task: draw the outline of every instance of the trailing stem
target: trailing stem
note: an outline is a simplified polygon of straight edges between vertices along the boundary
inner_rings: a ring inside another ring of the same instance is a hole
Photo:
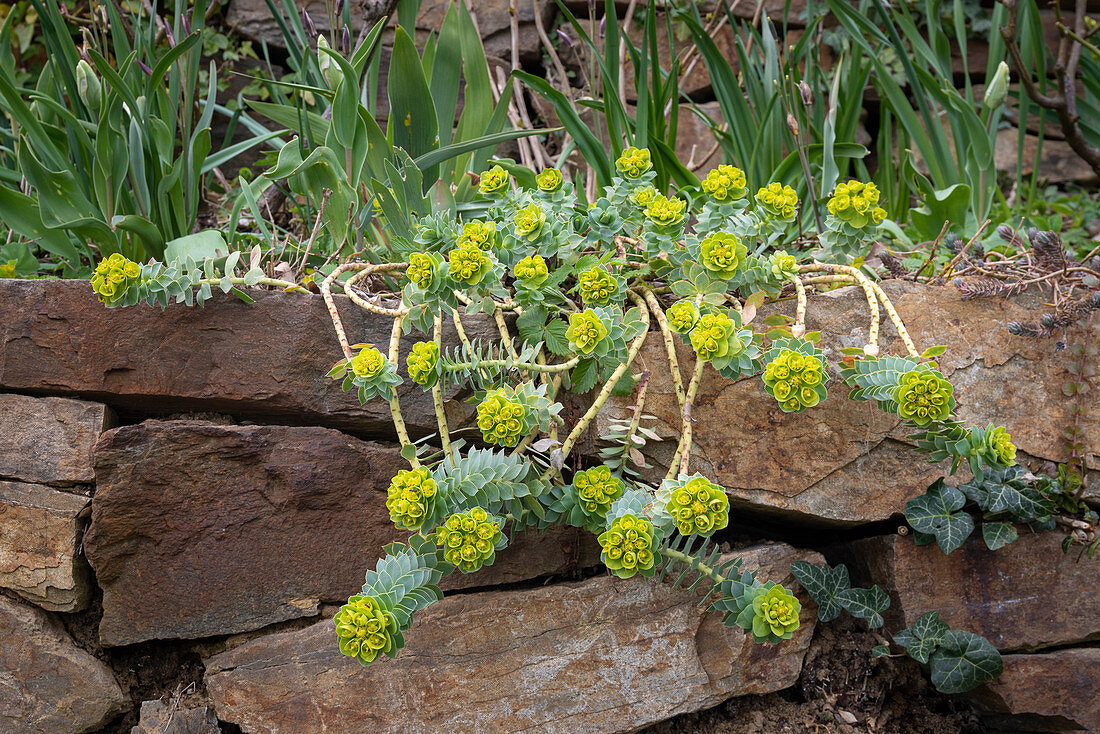
[[[693,403],[697,393],[702,374],[707,364],[705,360],[697,359],[696,364],[687,391],[682,413],[681,436],[677,450],[665,479],[669,480],[675,478],[678,474],[686,474],[692,445],[692,427],[693,421],[691,414]]]
[[[339,343],[346,358],[351,359],[353,355],[331,290],[333,284],[342,273],[350,271],[366,271],[367,273],[400,271],[405,269],[409,266],[404,263],[388,263],[380,264],[358,263],[345,263],[334,269],[325,279],[320,286],[320,290],[325,302],[338,337]],[[374,310],[373,305],[367,304],[367,310]],[[363,306],[362,302],[356,304]]]
[[[437,379],[432,388],[432,393],[440,439],[444,455],[454,462],[455,458],[452,454],[450,436],[443,399],[441,382]],[[434,318],[433,337],[438,351],[442,351],[442,313],[437,313]]]
[[[717,585],[727,580],[726,577],[720,574],[712,568],[688,555],[672,548],[661,548],[660,553],[667,558],[678,562],[695,570],[701,574],[707,577]]]
[[[685,403],[685,395],[682,377],[680,370],[674,341],[668,326],[667,320],[663,310],[653,291],[648,287],[643,285],[638,289],[644,298],[646,303],[653,314],[661,331],[669,362],[671,375],[678,402],[682,410]]]
[[[413,468],[418,468],[420,464],[415,454],[415,447],[409,436],[399,403],[398,392],[394,388],[389,404],[392,418],[399,441],[402,447],[402,455],[406,454],[406,447],[412,448],[412,455],[408,459]],[[394,318],[390,340],[388,358],[392,363],[397,364],[400,338],[402,333],[402,325],[406,314],[402,314]]]

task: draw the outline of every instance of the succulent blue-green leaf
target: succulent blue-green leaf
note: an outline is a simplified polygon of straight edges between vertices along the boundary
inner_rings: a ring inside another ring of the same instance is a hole
[[[894,641],[906,649],[909,655],[916,660],[923,663],[927,663],[930,655],[945,639],[950,627],[940,619],[939,612],[933,611],[922,615],[908,628],[902,630],[894,636]]]
[[[999,676],[1003,671],[1003,661],[999,653],[988,640],[976,634],[959,630],[951,630],[946,633],[944,641],[930,656],[931,678],[933,685],[941,692],[950,694],[966,692]]]
[[[171,263],[183,260],[189,257],[196,262],[224,256],[228,253],[228,248],[223,235],[220,231],[211,229],[177,238],[167,243],[164,248],[164,263]]]
[[[966,501],[965,495],[958,488],[943,484],[942,479],[934,483],[924,494],[907,501],[905,509],[906,519],[916,531],[935,536],[938,545],[944,553],[949,553],[959,548],[974,529],[974,522],[970,515],[960,511]]]
[[[869,589],[861,588],[849,588],[837,594],[836,601],[846,610],[855,617],[868,620],[868,626],[873,629],[880,627],[885,623],[882,614],[890,605],[890,597],[877,585]]]
[[[839,599],[839,595],[851,588],[848,570],[843,564],[833,567],[826,565],[816,565],[803,561],[796,561],[791,564],[791,571],[796,579],[819,606],[818,615],[819,620],[825,622],[836,619],[844,608]]]

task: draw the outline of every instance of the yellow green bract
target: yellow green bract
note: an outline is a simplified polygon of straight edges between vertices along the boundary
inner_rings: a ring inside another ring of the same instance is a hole
[[[746,176],[742,170],[726,163],[710,171],[701,183],[702,190],[708,197],[717,202],[724,203],[738,200],[746,196]]]
[[[368,596],[357,595],[349,598],[348,603],[342,606],[335,616],[334,620],[339,641],[340,652],[344,655],[357,658],[364,665],[371,663],[382,653],[391,653],[395,651],[398,628],[396,620],[391,613],[382,609],[377,601]]]
[[[141,268],[139,264],[129,260],[119,253],[114,253],[100,262],[96,268],[91,279],[91,284],[100,301],[106,304],[111,304],[120,299],[131,285],[140,280]]]
[[[757,204],[767,213],[776,219],[787,220],[793,220],[795,215],[798,204],[797,192],[790,186],[774,182],[758,190],[756,197]]]
[[[826,205],[829,213],[845,222],[851,227],[860,228],[881,223],[886,215],[886,211],[878,206],[880,192],[874,183],[864,183],[854,180],[839,184]]]
[[[511,447],[516,445],[529,429],[526,421],[527,409],[523,404],[510,400],[499,389],[489,392],[477,408],[477,423],[485,440],[490,443]]]
[[[497,228],[495,222],[489,221],[474,221],[464,223],[457,241],[457,246],[473,245],[482,250],[492,250],[496,243]]]
[[[476,571],[485,565],[491,565],[495,557],[495,549],[502,536],[499,522],[481,508],[474,508],[469,511],[456,513],[450,516],[435,532],[435,542],[443,551],[445,560],[467,574]]]
[[[473,243],[466,243],[458,246],[449,253],[448,257],[450,278],[471,286],[479,284],[492,269],[492,262],[486,253]]]
[[[935,370],[918,368],[905,373],[901,378],[895,393],[895,399],[899,408],[898,412],[901,417],[912,421],[919,426],[924,426],[933,421],[944,421],[950,416],[953,405],[953,386]]]
[[[617,289],[616,279],[607,270],[600,266],[596,266],[580,273],[578,277],[579,292],[584,303],[594,305],[607,305]]]
[[[600,317],[591,309],[587,309],[583,312],[571,314],[566,334],[571,346],[581,353],[586,355],[591,354],[597,346],[609,333],[609,329]]]
[[[659,227],[672,227],[682,222],[685,217],[688,202],[679,198],[669,198],[658,193],[646,204],[645,215],[648,220]]]
[[[430,288],[434,281],[436,267],[435,262],[430,255],[422,253],[413,253],[410,255],[409,266],[405,272],[410,281],[419,288],[426,290]]]
[[[601,516],[606,514],[612,502],[623,493],[623,482],[612,474],[607,466],[599,466],[588,470],[578,472],[574,477],[574,486],[581,505],[588,513]]]
[[[633,514],[625,514],[615,519],[606,532],[599,536],[598,541],[603,549],[600,560],[618,577],[629,578],[640,572],[644,573],[652,571],[655,561],[653,549],[655,537],[652,523]]]
[[[796,412],[817,405],[824,396],[824,369],[821,360],[816,356],[808,355],[789,349],[784,349],[765,366],[764,381],[769,392],[776,398],[784,412]]]
[[[700,244],[701,264],[716,277],[727,280],[735,276],[745,261],[747,249],[736,235],[723,232],[719,232],[710,235],[703,239]]]
[[[536,288],[540,286],[547,280],[549,272],[545,259],[539,254],[528,256],[519,261],[514,267],[513,272],[516,278],[529,287]]]
[[[631,202],[640,208],[645,209],[654,198],[660,195],[655,187],[649,185],[637,189],[630,194],[630,198]]]
[[[414,531],[421,529],[429,507],[437,493],[437,486],[431,474],[426,468],[421,467],[413,469],[401,471],[392,479],[387,491],[386,506],[395,525]]]
[[[994,457],[998,463],[1007,466],[1013,466],[1016,462],[1016,447],[1012,442],[1009,432],[1002,426],[998,426],[985,433],[984,442],[986,452]]]
[[[753,615],[753,624],[752,631],[755,638],[768,638],[789,639],[798,628],[801,605],[797,598],[782,586],[776,585],[754,598],[752,603]]]
[[[542,207],[537,204],[532,203],[517,211],[513,218],[516,234],[520,237],[529,241],[536,239],[541,232],[546,220],[546,216]]]
[[[639,149],[635,147],[627,147],[616,161],[616,168],[625,179],[637,179],[652,169],[651,155],[649,149]]]
[[[687,334],[696,326],[700,317],[699,309],[693,301],[685,299],[677,302],[667,309],[666,316],[670,329],[676,333]]]
[[[415,344],[406,359],[406,365],[409,376],[415,383],[423,386],[431,383],[435,374],[435,370],[438,364],[440,355],[439,346],[434,342],[422,341]]]
[[[729,509],[729,500],[724,490],[703,477],[695,477],[680,487],[673,489],[666,507],[669,513],[675,521],[679,532],[684,535],[696,534],[706,537],[728,525]]]
[[[736,330],[735,325],[727,315],[722,313],[710,313],[702,315],[690,334],[691,344],[699,359],[708,360],[726,356],[730,351],[732,338]]]
[[[350,368],[356,377],[371,379],[381,373],[385,367],[386,359],[378,349],[371,346],[363,347],[350,361]]]
[[[785,251],[779,251],[772,254],[770,258],[770,265],[773,276],[780,280],[785,280],[793,278],[798,273],[798,264],[795,256]]]
[[[546,168],[536,176],[536,184],[541,191],[549,193],[559,190],[563,184],[563,177],[560,171],[555,168]]]
[[[509,176],[503,167],[497,165],[482,173],[478,187],[481,194],[487,196],[498,196],[506,191],[509,180]]]

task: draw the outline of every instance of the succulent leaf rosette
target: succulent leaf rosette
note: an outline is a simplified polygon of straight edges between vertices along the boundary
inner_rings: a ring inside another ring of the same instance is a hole
[[[609,327],[603,318],[594,309],[586,309],[582,312],[571,314],[566,334],[571,348],[580,353],[587,356],[593,355],[600,356],[606,352],[606,339],[609,334]]]
[[[514,232],[517,238],[529,243],[538,240],[542,234],[546,220],[546,215],[544,210],[539,204],[531,203],[518,210],[513,217]]]
[[[438,379],[439,375],[440,351],[439,346],[434,342],[423,341],[415,343],[406,358],[407,371],[411,380],[415,383],[424,387],[432,387]]]
[[[690,342],[698,358],[702,360],[713,360],[725,356],[729,353],[738,325],[725,313],[718,312],[704,314],[699,318],[695,326],[690,332]]]
[[[501,522],[480,507],[476,507],[466,512],[458,512],[449,516],[435,532],[434,537],[436,543],[442,550],[446,561],[465,573],[471,573],[493,563],[495,559],[495,551],[504,547],[506,540],[501,530]]]
[[[505,387],[487,392],[485,399],[477,406],[477,424],[487,442],[501,446],[514,447],[531,429],[527,406],[522,402],[514,399],[514,394]]]
[[[427,291],[431,290],[438,280],[439,268],[442,262],[440,256],[434,253],[424,253],[414,252],[409,255],[409,265],[406,271],[406,275],[411,283],[421,290]]]
[[[536,184],[539,190],[545,193],[552,193],[562,189],[564,181],[562,174],[557,168],[544,168],[536,177]]]
[[[97,266],[91,279],[91,285],[99,300],[106,305],[114,305],[123,299],[129,289],[141,282],[141,266],[137,263],[129,260],[120,253],[114,253],[101,261]]]
[[[647,202],[644,212],[647,221],[660,230],[669,230],[679,227],[684,221],[687,210],[687,202],[683,199],[676,197],[671,198],[658,194]]]
[[[357,344],[350,347],[358,351],[350,358],[343,359],[335,365],[327,375],[335,379],[342,379],[342,389],[346,391],[356,388],[361,404],[376,396],[388,400],[392,398],[392,389],[401,383],[401,379],[397,374],[395,365],[371,344]]]
[[[922,365],[902,375],[894,394],[894,400],[898,406],[898,414],[903,418],[911,421],[918,426],[925,426],[934,421],[943,421],[949,418],[954,408],[953,387],[940,373],[927,365]]]
[[[390,514],[391,521],[398,527],[414,531],[420,530],[427,518],[433,516],[438,497],[437,485],[428,469],[421,467],[400,471],[394,476],[388,488],[386,506]]]
[[[665,509],[673,519],[679,532],[683,535],[695,534],[706,538],[727,526],[729,518],[729,500],[724,490],[701,475],[679,479],[672,486]]]
[[[458,237],[456,244],[460,247],[468,245],[473,245],[482,250],[487,251],[493,250],[497,243],[497,224],[492,221],[472,221],[463,223],[461,232]]]
[[[483,281],[493,268],[493,262],[486,252],[471,242],[456,246],[448,255],[449,275],[451,279],[467,286],[476,286]]]
[[[578,276],[578,284],[577,288],[585,305],[601,306],[606,305],[617,296],[619,289],[619,280],[602,266],[596,266],[582,271]]]
[[[666,318],[671,331],[681,334],[689,334],[695,327],[701,316],[698,306],[691,300],[685,299],[677,302],[666,310]]]
[[[1016,447],[1013,443],[1009,432],[1002,426],[989,426],[985,431],[982,439],[980,451],[990,463],[1006,466],[1012,466],[1016,464]]]
[[[498,198],[507,193],[510,179],[509,175],[503,167],[496,165],[481,174],[478,189],[480,193],[484,196],[492,198]]]
[[[716,232],[705,237],[699,244],[700,262],[707,271],[715,277],[724,280],[728,280],[735,277],[745,262],[747,251],[746,247],[737,235],[725,232]]]
[[[756,202],[760,209],[772,219],[787,222],[795,221],[798,204],[798,195],[791,186],[773,182],[759,189],[756,195]]]
[[[736,624],[752,634],[755,642],[759,643],[768,642],[775,643],[791,638],[800,625],[799,618],[801,603],[792,593],[783,587],[772,582],[747,589],[740,602],[743,608],[736,618]]]
[[[598,537],[598,541],[602,548],[601,560],[614,575],[625,579],[640,573],[644,576],[650,576],[654,573],[656,536],[652,522],[631,512],[615,518],[610,524],[607,530]]]
[[[635,189],[630,195],[629,200],[638,208],[644,210],[654,198],[661,195],[653,185],[648,185]]]
[[[540,255],[535,254],[526,257],[519,261],[513,268],[513,273],[516,279],[525,287],[529,289],[539,288],[547,281],[549,274],[548,266],[544,258]]]
[[[640,178],[653,168],[650,151],[646,149],[641,149],[634,147],[627,147],[616,161],[616,168],[624,179],[635,180]]]
[[[797,258],[793,255],[785,251],[777,251],[770,256],[769,261],[772,276],[779,281],[791,280],[798,274],[798,265]]]
[[[722,204],[736,201],[745,197],[747,193],[746,184],[746,176],[742,170],[731,165],[723,164],[710,171],[701,183],[702,190],[712,201]]]
[[[762,376],[766,391],[776,399],[783,412],[799,412],[807,408],[814,407],[827,397],[826,382],[828,378],[824,366],[822,353],[809,341],[793,338],[777,340],[765,356],[766,365]]]
[[[354,657],[364,666],[370,664],[381,654],[393,655],[404,643],[395,617],[391,612],[383,608],[380,600],[364,595],[356,595],[349,598],[347,603],[340,608],[334,619],[341,653],[346,656]]]
[[[610,508],[612,503],[623,494],[623,482],[617,477],[613,476],[607,466],[598,466],[587,470],[577,472],[574,476],[572,487],[576,497],[576,501],[588,516],[602,518]]]

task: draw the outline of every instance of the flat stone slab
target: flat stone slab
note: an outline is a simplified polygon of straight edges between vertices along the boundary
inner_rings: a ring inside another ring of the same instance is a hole
[[[343,355],[322,296],[252,291],[253,305],[218,293],[202,308],[173,305],[163,311],[146,305],[109,309],[98,303],[86,280],[0,280],[0,312],[7,316],[0,325],[0,389],[102,398],[114,405],[153,415],[182,411],[215,411],[283,417],[296,424],[311,423],[393,434],[388,403],[378,399],[361,406],[353,393],[343,393],[338,382],[324,376]],[[340,295],[336,300],[349,340],[388,347],[392,319],[369,316]],[[398,392],[411,431],[421,435],[437,430],[430,393],[406,380]],[[479,315],[462,319],[469,339],[499,340],[493,319]],[[452,428],[465,424],[475,411],[452,391],[445,395]],[[424,335],[410,334],[401,341],[399,372],[405,375],[405,355]],[[458,343],[452,324],[444,332],[447,343]]]
[[[123,711],[128,702],[109,668],[103,663],[76,646],[64,630],[44,612],[32,606],[0,595],[0,687],[0,730],[8,734],[79,734],[95,730]]]
[[[604,576],[578,582],[517,591],[455,595],[419,613],[406,637],[408,647],[393,660],[382,660],[366,668],[339,654],[331,619],[301,630],[261,637],[208,660],[206,682],[218,716],[252,734],[287,734],[318,731],[368,731],[378,733],[445,731],[512,733],[628,732],[682,713],[707,708],[733,696],[781,690],[795,682],[812,635],[815,616],[811,604],[804,608],[801,628],[793,638],[776,646],[756,645],[738,628],[723,627],[718,614],[702,614],[695,594],[639,578],[623,581]],[[790,584],[789,565],[794,560],[821,561],[818,554],[773,544],[741,551],[745,568],[760,568],[762,577]]]
[[[39,606],[52,611],[73,612],[85,608],[90,589],[87,565],[79,551],[84,522],[79,517],[90,502],[90,498],[35,484],[0,481],[0,586],[10,589]]]
[[[131,729],[130,734],[220,734],[221,729],[213,709],[208,706],[193,708],[180,708],[157,700],[142,702],[138,724]]]
[[[923,612],[939,611],[943,620],[953,627],[982,635],[1001,651],[1028,650],[1100,639],[1100,605],[1096,600],[1098,572],[1095,566],[1061,551],[1062,535],[1056,532],[1022,533],[1018,540],[994,552],[987,549],[978,531],[959,549],[946,556],[934,544],[917,547],[911,537],[890,536],[858,541],[839,552],[857,576],[874,581],[891,595],[893,602],[888,614],[901,627],[909,627]]]
[[[386,490],[394,473],[408,467],[395,445],[365,442],[332,429],[315,427],[231,426],[192,421],[148,421],[107,432],[98,448],[96,466],[98,481],[85,548],[104,595],[100,639],[106,645],[124,645],[151,639],[194,638],[253,630],[273,623],[317,614],[321,603],[341,603],[361,588],[365,572],[373,567],[385,544],[406,538],[408,533],[395,529],[385,508]],[[540,534],[528,533],[486,573],[454,578],[454,586],[491,585],[568,572],[598,562],[595,542],[566,529]]]
[[[969,695],[986,719],[999,730],[1029,732],[1100,732],[1100,648],[1082,648],[1060,650],[1048,653],[1004,656],[1004,672],[999,678],[978,689]]]
[[[103,404],[62,398],[40,398],[14,394],[0,394],[0,478],[35,483],[57,485],[88,484],[94,482],[93,453],[95,444],[110,419],[110,412]],[[15,311],[9,312],[4,307],[5,322],[21,317]],[[7,352],[0,341],[0,372]]]

